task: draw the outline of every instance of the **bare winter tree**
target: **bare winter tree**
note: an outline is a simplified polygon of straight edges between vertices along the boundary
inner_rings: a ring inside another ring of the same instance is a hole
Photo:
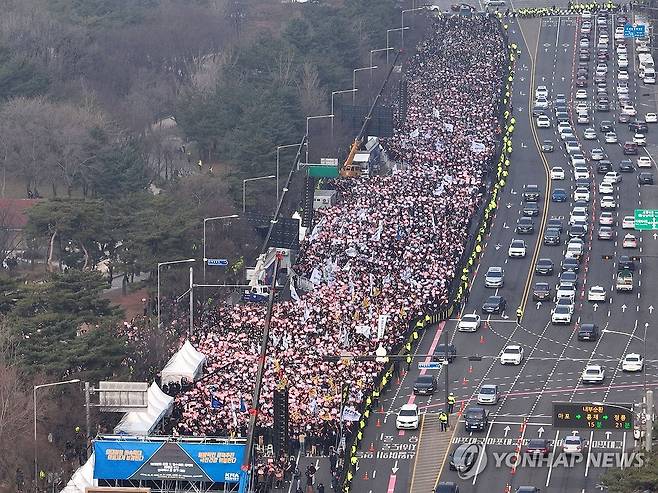
[[[320,81],[317,66],[308,61],[303,64],[301,79],[298,87],[303,114],[307,115],[320,114],[324,112],[326,108],[326,96],[320,85]]]
[[[0,207],[0,264],[15,251],[19,244],[20,240],[20,236],[19,232],[15,227],[15,212],[7,207]]]

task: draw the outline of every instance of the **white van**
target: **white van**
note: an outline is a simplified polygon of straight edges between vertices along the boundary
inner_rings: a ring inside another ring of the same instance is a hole
[[[654,68],[645,68],[643,78],[643,82],[646,84],[655,84],[656,82],[656,77]]]

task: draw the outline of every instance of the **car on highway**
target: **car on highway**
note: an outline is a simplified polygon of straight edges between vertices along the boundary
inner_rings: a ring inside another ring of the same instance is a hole
[[[636,143],[634,142],[628,142],[628,141],[623,144],[623,154],[626,155],[637,155],[638,153],[638,147]]]
[[[544,245],[551,246],[559,245],[561,242],[561,236],[559,230],[552,228],[547,228],[545,232],[543,237],[543,241]]]
[[[543,85],[538,85],[535,91],[535,98],[548,98],[549,93],[547,87]]]
[[[577,124],[581,124],[581,125],[590,123],[590,118],[587,112],[579,112],[577,115]]]
[[[559,307],[562,306],[568,308],[568,309],[573,316],[575,306],[574,301],[564,297],[556,300],[556,302],[555,307]]]
[[[535,108],[542,109],[548,109],[549,104],[547,99],[539,97],[540,98],[536,98],[534,105]]]
[[[587,234],[587,226],[586,222],[582,221],[574,224],[569,227],[568,234],[569,238],[573,239],[574,238],[584,238]]]
[[[577,141],[573,140],[568,140],[570,141],[565,141],[565,148],[566,152],[570,155],[576,153],[581,152],[581,148],[579,143]]]
[[[612,212],[601,212],[599,216],[599,223],[600,225],[611,226],[614,224],[614,216]]]
[[[621,255],[618,260],[618,265],[617,267],[618,271],[625,270],[635,271],[635,262],[629,256],[625,255]]]
[[[572,210],[570,214],[569,225],[574,225],[574,224],[586,222],[588,217],[588,211],[587,207],[576,206]]]
[[[431,395],[436,391],[438,387],[438,383],[436,377],[433,375],[419,375],[416,379],[413,385],[413,390],[414,394],[419,395]]]
[[[585,440],[579,435],[577,431],[573,431],[571,435],[565,437],[562,448],[564,454],[581,454],[585,449],[587,444]]]
[[[614,144],[618,143],[618,138],[616,133],[614,132],[607,132],[605,135],[605,142],[608,144]]]
[[[652,185],[654,184],[653,173],[643,172],[638,174],[638,183],[641,185]]]
[[[557,305],[552,311],[551,318],[551,323],[555,325],[558,324],[570,324],[572,320],[572,310],[570,310],[568,306],[561,305]]]
[[[641,156],[637,158],[637,164],[638,168],[651,168],[653,164],[651,158],[648,156]]]
[[[576,294],[574,285],[570,283],[561,282],[558,287],[556,294],[556,299],[564,298],[568,298],[575,301],[575,294]]]
[[[464,414],[464,423],[466,431],[483,431],[487,428],[488,424],[488,414],[483,408],[479,407],[470,406],[466,410]]]
[[[582,200],[588,202],[589,202],[590,198],[590,191],[584,188],[578,187],[574,192],[573,196],[574,200]]]
[[[432,357],[432,361],[445,361],[447,356],[448,363],[453,363],[457,356],[457,350],[455,344],[448,344],[447,349],[445,342],[437,345],[433,353]]]
[[[536,487],[532,486],[519,486],[515,491],[515,493],[539,493],[540,489]]]
[[[552,293],[551,288],[549,283],[543,282],[536,282],[533,287],[532,296],[533,301],[544,301],[552,299]]]
[[[576,167],[574,170],[574,175],[575,179],[589,179],[590,177],[589,170],[585,167]]]
[[[576,91],[575,98],[578,100],[587,99],[588,95],[587,96],[587,91],[584,89],[579,89]]]
[[[614,193],[614,186],[611,182],[603,181],[599,186],[599,193],[602,195],[609,195]]]
[[[634,229],[635,227],[635,217],[632,215],[628,215],[623,217],[622,224],[622,229]]]
[[[614,237],[614,230],[609,226],[600,226],[597,232],[597,238],[600,240],[609,241],[607,240],[612,240]]]
[[[566,282],[571,283],[575,286],[579,285],[578,284],[578,277],[576,272],[571,270],[564,270],[560,275],[560,282]]]
[[[504,269],[499,266],[490,266],[485,275],[485,286],[491,288],[499,288],[503,286],[504,282]]]
[[[549,258],[540,258],[537,262],[535,268],[535,272],[539,275],[543,275],[548,276],[552,275],[554,270],[554,266],[553,261]]]
[[[624,236],[622,246],[624,248],[637,248],[638,244],[638,241],[636,236],[632,234],[629,233]]]
[[[612,171],[606,173],[603,178],[603,182],[607,182],[613,184],[617,184],[621,182],[623,178],[621,174],[618,172]]]
[[[551,121],[549,117],[545,115],[541,115],[537,117],[536,123],[538,128],[550,128],[551,126]]]
[[[542,142],[541,150],[544,152],[553,152],[554,150],[554,144],[552,140],[547,139]]]
[[[463,315],[457,325],[457,330],[461,332],[476,332],[479,328],[481,324],[481,320],[480,316],[475,313]]]
[[[518,234],[534,234],[534,221],[529,217],[522,216],[517,220],[517,224],[514,231]]]
[[[525,449],[525,453],[533,456],[537,456],[548,457],[552,450],[552,444],[551,440],[542,438],[536,438],[532,439],[529,439],[527,445]]]
[[[604,133],[615,130],[612,122],[607,120],[604,120],[600,122],[599,126],[599,130]]]
[[[600,365],[592,364],[594,365],[587,365],[583,371],[581,378],[583,383],[594,383],[598,384],[603,382],[605,378],[605,369]]]
[[[526,255],[526,245],[524,240],[518,239],[512,239],[512,240],[508,249],[508,256],[511,258],[524,258]]]
[[[555,203],[566,202],[568,198],[568,196],[566,190],[562,188],[555,188],[551,194],[551,201]]]
[[[550,172],[550,176],[552,180],[564,180],[565,178],[565,173],[563,168],[558,166],[554,166],[556,167],[552,167]]]
[[[612,171],[612,164],[609,160],[605,159],[600,161],[597,164],[597,173],[600,174],[604,174],[608,172]]]
[[[633,137],[633,142],[638,146],[646,146],[646,135],[644,134],[639,133],[635,133]]]
[[[590,156],[592,160],[597,161],[603,160],[605,156],[603,150],[599,148],[593,148],[590,152]]]
[[[658,123],[658,113],[650,112],[651,113],[646,113],[645,118],[646,123]]]
[[[586,340],[589,341],[596,341],[599,336],[599,330],[597,325],[591,323],[581,324],[578,329],[577,338],[582,341]]]
[[[647,133],[648,131],[648,126],[646,122],[647,121],[637,120],[636,121],[632,121],[628,123],[629,132],[630,131],[636,133]]]
[[[620,172],[624,172],[628,173],[630,172],[634,172],[635,169],[630,159],[624,159],[620,161],[619,168]]]
[[[411,429],[415,430],[418,429],[420,416],[418,410],[418,406],[415,404],[405,404],[401,406],[401,407],[397,415],[396,420],[396,427],[398,430],[403,429]]]
[[[457,484],[453,482],[439,482],[435,489],[434,489],[433,493],[458,493],[460,492],[459,488]],[[467,443],[463,445],[468,445]]]
[[[494,405],[498,403],[499,399],[499,395],[498,386],[494,384],[486,384],[481,386],[477,396],[477,403],[483,405]]]
[[[604,287],[599,285],[589,287],[587,296],[587,300],[591,302],[607,302],[607,293]]]
[[[501,313],[505,310],[506,306],[506,300],[501,296],[497,295],[489,296],[482,306],[482,311],[489,314],[496,313]]]
[[[619,70],[618,71],[617,76],[618,80],[629,80],[629,74],[627,70],[621,69]],[[621,110],[632,116],[636,115],[634,114],[636,113],[631,113],[630,110],[626,110],[627,107],[625,107]]]
[[[624,358],[622,365],[622,371],[627,372],[639,372],[643,371],[644,360],[641,354],[635,353],[628,353]]]
[[[500,364],[505,365],[505,364],[520,365],[524,358],[524,351],[522,347],[518,345],[508,345],[502,350],[500,357]]]
[[[565,253],[565,258],[571,258],[578,259],[582,256],[584,247],[582,242],[575,242],[573,238],[567,245]]]
[[[571,163],[572,167],[587,166],[587,162],[584,156],[580,153],[574,153],[574,154],[570,156]]]
[[[604,210],[609,210],[618,208],[615,200],[614,197],[610,196],[602,196],[600,200],[600,208]]]
[[[552,228],[558,230],[561,234],[563,230],[563,224],[561,219],[556,217],[552,217],[548,219],[547,224],[547,228]]]
[[[579,270],[580,264],[578,259],[569,257],[565,257],[562,261],[561,268],[562,272],[572,271],[573,272],[578,272]]]
[[[522,214],[525,216],[531,216],[529,217],[538,216],[539,214],[539,208],[537,202],[525,202],[522,208]]]
[[[537,202],[541,195],[538,185],[531,184],[525,186],[522,195],[524,200],[528,202]]]

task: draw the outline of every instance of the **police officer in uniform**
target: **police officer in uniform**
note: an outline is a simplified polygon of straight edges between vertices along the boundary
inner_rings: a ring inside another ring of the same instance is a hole
[[[448,414],[452,414],[454,410],[454,406],[456,402],[456,397],[455,399],[454,393],[450,392],[447,399],[448,405]]]
[[[519,306],[517,309],[516,314],[517,324],[520,324],[522,316],[523,316],[523,311],[521,307]]]
[[[448,414],[444,411],[441,411],[441,412],[439,416],[441,431],[447,431],[448,418]]]

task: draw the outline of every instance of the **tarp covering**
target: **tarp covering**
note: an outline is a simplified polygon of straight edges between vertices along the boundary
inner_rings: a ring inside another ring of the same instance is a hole
[[[189,341],[186,341],[178,352],[173,355],[168,362],[165,367],[161,372],[161,384],[163,385],[172,382],[180,382],[182,378],[186,378],[190,382],[194,381],[202,371],[206,356],[195,349]]]
[[[59,493],[85,493],[85,488],[89,487],[98,486],[98,481],[93,479],[94,466],[95,462],[95,455],[92,453],[86,463],[76,470],[64,489]]]
[[[142,436],[150,435],[164,416],[169,412],[173,405],[173,398],[163,393],[159,387],[154,381],[148,390],[148,408],[144,411],[134,411],[126,413],[119,423],[114,429],[114,434],[122,434]]]

